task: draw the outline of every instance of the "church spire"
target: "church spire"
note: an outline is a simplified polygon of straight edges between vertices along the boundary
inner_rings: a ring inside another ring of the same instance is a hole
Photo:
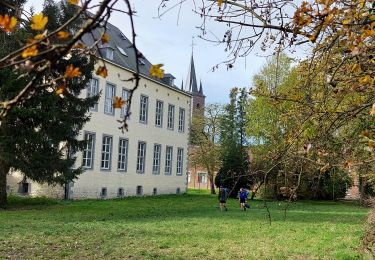
[[[198,93],[198,90],[196,76],[194,62],[193,56],[193,52],[192,51],[191,58],[191,59],[188,73],[186,81],[185,90],[192,93]]]
[[[200,83],[199,94],[203,95],[203,91],[202,82],[200,79]]]

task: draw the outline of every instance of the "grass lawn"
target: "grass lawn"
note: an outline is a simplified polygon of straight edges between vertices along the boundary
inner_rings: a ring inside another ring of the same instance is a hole
[[[345,203],[301,201],[290,205],[285,222],[283,209],[284,205],[277,202],[268,202],[272,217],[272,225],[268,221],[267,214],[262,201],[252,201],[250,211],[240,212],[237,200],[228,200],[229,212],[219,212],[217,197],[191,190],[190,194],[139,198],[135,197],[116,200],[98,201],[93,200],[64,202],[45,199],[21,199],[11,198],[11,206],[9,210],[0,212],[0,259],[6,258],[17,259],[33,258],[110,259],[150,259],[154,258],[173,259],[226,259],[233,258],[256,259],[279,259],[290,258],[297,259],[316,258],[330,259],[334,258],[344,259],[361,258],[360,248],[368,209],[360,207],[352,203]]]

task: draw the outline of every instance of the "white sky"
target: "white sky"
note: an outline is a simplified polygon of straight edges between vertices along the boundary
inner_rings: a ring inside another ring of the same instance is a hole
[[[197,37],[201,31],[196,27],[202,23],[201,17],[193,12],[192,1],[187,1],[183,4],[178,21],[178,9],[171,10],[160,19],[155,17],[158,15],[158,7],[161,0],[132,0],[133,7],[137,12],[135,19],[135,28],[138,37],[136,39],[137,46],[147,59],[154,64],[163,63],[165,71],[172,74],[176,77],[175,84],[180,88],[182,79],[185,83],[191,56],[191,45],[193,35],[194,37],[194,57],[197,79],[197,81],[202,80],[203,88],[207,103],[224,103],[228,102],[229,90],[234,87],[251,87],[252,76],[259,71],[262,66],[266,62],[266,58],[262,57],[265,54],[261,52],[255,52],[251,54],[245,59],[238,60],[233,68],[228,71],[225,65],[221,65],[218,69],[212,72],[212,67],[226,60],[228,54],[224,51],[225,45],[218,46],[213,43],[203,40]],[[131,35],[129,17],[125,14],[118,12],[114,12],[111,17],[110,22],[119,28],[129,39]],[[225,24],[209,22],[209,31],[216,35],[221,40],[226,29]],[[32,3],[38,12],[41,8],[41,2]],[[127,10],[121,0],[118,9]]]

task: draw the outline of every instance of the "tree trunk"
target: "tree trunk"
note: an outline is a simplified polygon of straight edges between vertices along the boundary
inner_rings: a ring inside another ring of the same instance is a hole
[[[214,178],[213,174],[209,174],[210,184],[211,194],[216,194],[214,182]]]
[[[8,173],[10,169],[10,167],[0,163],[0,208],[4,208],[3,209],[7,207],[7,195],[6,190],[7,182],[6,178]]]

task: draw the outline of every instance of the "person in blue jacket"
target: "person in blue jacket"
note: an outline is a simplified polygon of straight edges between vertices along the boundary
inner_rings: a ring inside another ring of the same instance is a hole
[[[246,189],[240,188],[239,197],[239,199],[241,210],[246,211],[246,204],[249,192],[248,194],[248,191]]]

